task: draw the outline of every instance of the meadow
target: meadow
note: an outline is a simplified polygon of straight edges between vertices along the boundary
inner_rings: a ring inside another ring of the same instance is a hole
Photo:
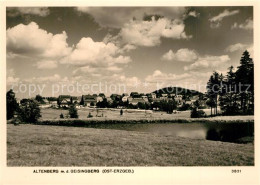
[[[10,166],[250,166],[254,165],[254,147],[253,143],[243,144],[239,144],[216,141],[210,141],[203,139],[195,139],[150,133],[131,131],[74,127],[38,125],[24,124],[17,126],[11,124],[7,124],[7,165]]]
[[[167,114],[166,112],[158,111],[153,111],[151,114],[151,111],[142,110],[134,109],[125,109],[123,110],[123,114],[124,115],[120,116],[120,109],[97,109],[84,107],[78,110],[79,119],[84,120],[140,120],[146,119],[153,120],[183,120],[187,121],[192,120],[194,120],[190,118],[190,111],[181,111],[171,114]],[[60,115],[61,113],[66,117],[64,118],[69,117],[68,112],[68,110],[61,109],[45,108],[41,108],[41,114],[42,116],[40,120],[60,120]],[[208,118],[203,118],[203,120],[216,121],[232,121],[236,120],[243,121],[253,121],[255,116],[251,115],[249,116],[219,116]],[[204,109],[207,115],[210,115],[210,109]],[[92,118],[88,118],[89,113],[93,116]],[[195,120],[199,120],[201,119],[195,118]]]

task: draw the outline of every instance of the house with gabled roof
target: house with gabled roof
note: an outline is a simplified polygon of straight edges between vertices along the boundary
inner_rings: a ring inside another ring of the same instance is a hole
[[[94,105],[95,106],[97,102],[97,96],[92,95],[88,94],[89,95],[82,95],[84,103],[84,106],[89,106],[87,107]]]
[[[71,103],[71,96],[69,95],[60,95],[58,98],[58,103],[59,101],[58,105],[59,103],[60,107],[69,107],[69,106]]]
[[[129,104],[136,105],[139,103],[146,103],[146,101],[142,98],[130,98],[128,99],[129,103]]]

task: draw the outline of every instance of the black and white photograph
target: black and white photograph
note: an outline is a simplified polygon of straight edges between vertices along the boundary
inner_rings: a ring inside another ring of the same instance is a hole
[[[255,151],[255,85],[254,22],[254,6],[250,5],[243,6],[88,6],[5,6],[6,22],[5,36],[6,42],[6,71],[5,89],[6,113],[6,167],[49,167],[54,174],[56,167],[85,167],[87,169],[78,168],[73,173],[89,173],[86,169],[94,173],[116,173],[113,167],[124,168],[126,173],[134,173],[135,167],[153,168],[158,167],[234,167],[230,173],[243,173],[239,167],[252,167],[256,166]],[[108,167],[107,171],[101,171],[98,167]],[[38,168],[32,173],[38,173]]]

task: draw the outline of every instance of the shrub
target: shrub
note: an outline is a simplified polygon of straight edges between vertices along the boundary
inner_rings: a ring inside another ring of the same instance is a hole
[[[89,111],[88,117],[87,115],[88,118],[92,118],[93,116]]]
[[[60,117],[61,118],[62,118],[63,120],[64,116],[61,112]]]
[[[236,115],[240,114],[239,110],[238,105],[235,104],[231,106],[224,106],[222,107],[223,113],[223,115]]]
[[[205,112],[202,110],[198,110],[197,108],[193,108],[191,111],[191,113],[190,117],[193,118],[201,118],[206,116]]]
[[[7,120],[11,119],[14,115],[14,114],[18,107],[18,104],[15,97],[15,94],[12,89],[10,90],[6,93],[6,98],[7,114]]]
[[[21,120],[25,122],[31,123],[35,123],[41,117],[39,105],[37,101],[36,100],[28,99],[28,100],[23,102],[20,107],[18,113]]]
[[[78,118],[78,115],[77,110],[75,106],[76,105],[71,105],[69,109],[69,112],[70,118]]]
[[[179,111],[185,111],[190,109],[190,105],[189,104],[185,104],[185,102],[182,106],[177,109]]]

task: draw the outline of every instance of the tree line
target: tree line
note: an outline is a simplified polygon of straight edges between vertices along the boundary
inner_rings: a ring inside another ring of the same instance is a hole
[[[218,72],[214,71],[210,77],[207,84],[207,93],[208,99],[207,103],[211,108],[211,115],[219,115],[217,107],[220,106],[222,111],[222,115],[237,115],[254,114],[254,65],[253,60],[250,56],[248,50],[244,51],[240,60],[240,63],[236,70],[235,70],[233,66],[230,66],[226,75],[220,74]]]

